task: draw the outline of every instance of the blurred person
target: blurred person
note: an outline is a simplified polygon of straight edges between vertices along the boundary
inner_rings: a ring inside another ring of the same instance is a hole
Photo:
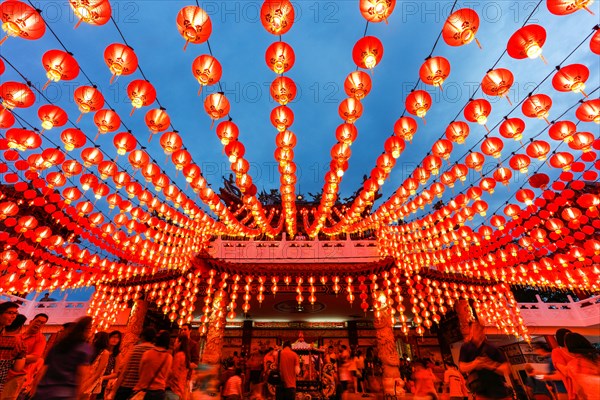
[[[365,360],[361,350],[357,350],[355,358],[356,370],[356,374],[357,390],[360,394],[365,392],[364,383],[365,363]]]
[[[279,356],[279,363],[278,367],[281,373],[282,387],[277,389],[277,394],[278,400],[295,400],[296,392],[296,375],[300,372],[299,357],[291,348],[291,344],[289,341],[285,341]]]
[[[166,395],[166,400],[175,400],[184,399],[188,390],[187,385],[188,377],[190,373],[190,366],[191,364],[189,350],[189,339],[184,335],[180,335],[175,341],[174,346],[172,367],[167,380]]]
[[[26,375],[22,387],[24,391],[29,392],[32,384],[38,372],[43,366],[43,356],[46,350],[47,344],[46,337],[42,334],[41,330],[47,323],[49,318],[47,314],[41,313],[34,316],[22,335],[22,339],[26,349]]]
[[[458,371],[458,367],[453,363],[446,364],[447,368],[444,373],[443,381],[445,390],[449,395],[450,400],[461,400],[467,397],[468,393],[465,382],[464,378],[460,372]]]
[[[108,346],[109,356],[107,365],[103,375],[101,378],[101,391],[96,397],[97,400],[104,399],[106,393],[110,393],[117,377],[117,373],[118,367],[117,363],[120,352],[120,348],[122,340],[122,333],[117,330],[110,332],[108,339]]]
[[[189,341],[189,350],[191,366],[192,370],[196,368],[200,361],[200,355],[199,344],[196,340],[192,339],[192,325],[188,323],[181,325],[179,335],[183,335],[187,337]]]
[[[551,355],[551,359],[554,367],[560,374],[562,385],[557,385],[557,390],[559,394],[566,393],[570,393],[569,383],[566,377],[566,366],[574,357],[570,354],[565,346],[565,338],[567,334],[571,333],[570,329],[561,328],[556,331],[555,335],[556,341],[558,346],[552,349]]]
[[[574,357],[567,365],[565,369],[567,380],[571,389],[569,395],[569,399],[586,400],[600,400],[600,359],[598,351],[585,337],[577,333],[568,333],[565,338],[565,344],[569,353]]]
[[[351,380],[353,388],[353,392],[356,393],[358,392],[357,368],[356,363],[354,351],[350,351],[350,356],[348,360],[348,372],[349,372],[351,376]]]
[[[535,342],[531,344],[533,351],[538,357],[538,364],[542,364],[542,370],[535,369],[531,364],[525,364],[525,370],[528,376],[528,380],[526,383],[529,395],[535,400],[553,400],[557,398],[557,391],[554,385],[554,381],[561,381],[561,374],[556,371],[550,358],[551,354],[551,350],[548,344],[544,342]]]
[[[236,368],[233,375],[227,379],[224,386],[222,391],[222,395],[225,400],[241,400],[243,396],[242,383],[242,377],[241,379],[242,372],[241,368]]]
[[[88,369],[82,384],[82,393],[81,400],[95,399],[97,394],[101,392],[102,388],[103,376],[108,364],[110,356],[109,345],[109,334],[105,332],[98,332],[94,335],[93,344],[94,352],[91,364]]]
[[[461,345],[459,360],[459,369],[464,373],[468,375],[467,386],[474,395],[476,400],[499,399],[512,399],[512,390],[508,387],[504,376],[509,373],[509,368],[505,357],[501,351],[487,341],[485,335],[485,328],[479,321],[475,320],[470,322],[470,339]]]
[[[3,393],[3,389],[10,371],[17,372],[22,372],[25,366],[26,352],[20,336],[7,332],[7,328],[13,324],[17,318],[19,305],[13,302],[5,302],[0,305],[0,393]],[[24,322],[21,318],[21,327]]]
[[[437,400],[437,394],[434,383],[435,377],[431,369],[425,367],[424,363],[420,362],[416,362],[413,364],[414,374],[413,372],[414,388],[414,392],[413,392],[415,400]]]
[[[117,380],[114,385],[114,400],[127,400],[133,394],[133,390],[139,379],[140,364],[143,354],[154,347],[153,342],[156,336],[156,330],[151,327],[145,327],[140,336],[140,342],[134,346],[129,352],[127,357],[122,363],[122,368],[119,369],[117,376]]]
[[[155,346],[147,351],[142,355],[139,367],[139,379],[134,388],[134,392],[145,391],[145,395],[144,400],[164,400],[166,396],[166,384],[172,364],[173,358],[169,351],[170,339],[170,335],[168,331],[160,331],[155,340]]]
[[[17,398],[19,394],[21,386],[26,374],[24,362],[14,363],[12,368],[8,371],[3,389],[0,393],[0,400],[13,400]],[[5,328],[5,335],[9,336],[13,336],[17,339],[22,339],[22,328],[28,318],[22,314],[18,314],[12,323]],[[23,364],[23,368],[20,369],[21,364]]]
[[[350,354],[346,345],[342,344],[340,347],[340,352],[338,360],[338,376],[341,387],[341,392],[343,393],[347,392],[349,384],[352,380],[352,376],[349,369],[350,365]]]
[[[54,400],[77,399],[82,393],[82,387],[81,382],[94,354],[94,350],[88,342],[92,332],[92,318],[88,316],[79,319],[49,351],[45,359],[44,370],[38,385],[31,391],[35,392],[33,400]]]

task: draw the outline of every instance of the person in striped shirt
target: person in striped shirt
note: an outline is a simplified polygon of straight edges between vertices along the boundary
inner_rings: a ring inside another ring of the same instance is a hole
[[[142,356],[146,351],[155,347],[153,343],[154,339],[156,336],[156,329],[149,327],[143,330],[140,336],[141,341],[131,349],[126,359],[123,363],[116,382],[114,386],[116,389],[114,396],[114,400],[126,400],[130,398],[133,393],[133,389],[139,381],[139,368]]]

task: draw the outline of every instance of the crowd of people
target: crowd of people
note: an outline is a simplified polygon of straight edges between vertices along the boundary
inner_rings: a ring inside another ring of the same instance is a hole
[[[266,385],[274,368],[279,372],[276,400],[294,400],[296,391],[296,380],[303,362],[286,341],[280,349],[260,350],[254,347],[249,354],[234,354],[223,363],[223,368],[207,372],[205,365],[200,364],[198,342],[193,338],[191,325],[184,325],[175,332],[157,330],[146,327],[125,354],[121,352],[123,336],[119,331],[93,332],[92,317],[84,317],[73,323],[65,325],[48,348],[41,328],[49,321],[45,313],[37,314],[27,326],[16,302],[0,303],[0,400],[67,400],[188,400],[195,389],[209,397],[221,397],[227,400],[261,400],[270,397]],[[400,375],[397,394],[408,392],[417,400],[446,398],[457,400],[469,397],[476,400],[512,399],[520,395],[510,377],[509,365],[503,353],[486,340],[483,327],[475,321],[471,324],[470,335],[461,347],[458,365],[436,362],[426,359],[400,359]],[[557,348],[550,349],[545,342],[534,342],[532,347],[538,356],[537,363],[524,365],[527,373],[525,399],[540,400],[600,400],[600,361],[598,352],[584,336],[560,328],[556,333]],[[330,364],[335,391],[332,398],[339,399],[351,391],[366,397],[382,391],[380,379],[381,363],[373,347],[364,352],[341,344],[336,347],[330,346],[323,352],[323,362]]]

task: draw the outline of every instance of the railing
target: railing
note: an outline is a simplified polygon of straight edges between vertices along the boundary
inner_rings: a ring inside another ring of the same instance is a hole
[[[520,313],[527,326],[546,326],[551,327],[556,326],[579,327],[588,327],[600,324],[600,296],[595,296],[576,302],[568,295],[569,303],[544,303],[538,294],[536,295],[537,303],[519,303]]]
[[[323,263],[359,262],[373,262],[381,259],[375,240],[351,240],[349,237],[345,240],[328,241],[310,240],[287,240],[284,234],[282,240],[278,241],[230,241],[219,238],[210,243],[208,251],[212,257],[219,259],[241,263],[276,263],[280,262],[291,263],[300,263],[311,261]]]

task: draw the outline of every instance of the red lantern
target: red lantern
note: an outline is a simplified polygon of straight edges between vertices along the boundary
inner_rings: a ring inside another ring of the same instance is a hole
[[[121,124],[120,118],[117,113],[111,110],[101,109],[96,112],[94,116],[94,124],[98,127],[98,131],[97,135],[95,139],[96,141],[100,134],[104,134],[118,130]]]
[[[116,134],[113,139],[113,143],[117,150],[117,155],[124,155],[129,152],[135,149],[137,142],[135,138],[131,133],[127,132],[121,132]]]
[[[550,12],[555,15],[567,15],[575,12],[581,9],[584,9],[588,12],[593,15],[594,13],[587,7],[592,4],[594,0],[547,0],[547,7]]]
[[[410,114],[415,115],[423,119],[424,123],[425,122],[424,118],[430,108],[432,104],[432,99],[430,95],[425,91],[421,90],[417,90],[411,92],[407,97],[405,101],[405,108]]]
[[[584,64],[572,64],[559,69],[558,71],[554,76],[552,80],[552,84],[555,89],[562,92],[567,92],[572,91],[576,93],[582,93],[586,98],[585,89],[585,83],[589,77],[589,70]]]
[[[42,153],[42,156],[44,160],[44,166],[47,168],[58,165],[63,163],[65,159],[65,155],[60,149],[56,148],[45,149]]]
[[[44,131],[52,129],[53,127],[57,127],[64,126],[68,120],[68,116],[64,110],[57,106],[53,105],[42,105],[38,110],[38,116],[42,122],[41,124]]]
[[[294,100],[297,93],[297,89],[294,81],[290,78],[283,76],[281,76],[274,79],[270,87],[270,92],[273,99],[281,105],[285,105]]]
[[[481,83],[483,92],[488,95],[493,96],[506,97],[510,105],[512,105],[508,96],[509,91],[514,82],[514,76],[510,70],[501,68],[490,71],[486,74]]]
[[[547,118],[550,110],[552,106],[552,101],[550,97],[544,94],[536,94],[538,95],[533,95],[527,98],[522,105],[522,111],[525,116],[532,118],[536,118],[543,119],[549,124],[550,124]]]
[[[600,55],[600,30],[596,30],[590,41],[590,50],[594,53]]]
[[[78,75],[80,70],[78,63],[69,53],[59,50],[48,50],[42,57],[42,65],[47,72],[46,73],[48,80],[41,90],[45,90],[50,82],[57,82],[63,80],[67,81],[75,79]]]
[[[5,109],[11,110],[16,107],[19,108],[27,108],[34,104],[35,100],[35,95],[27,85],[17,82],[8,81],[0,85],[0,96],[3,100],[2,105]]]
[[[102,180],[105,180],[115,175],[115,173],[119,172],[117,166],[114,162],[106,160],[107,161],[103,161],[98,164],[98,171]]]
[[[145,80],[134,80],[128,85],[127,89],[128,97],[130,98],[133,108],[130,114],[131,116],[136,108],[140,108],[143,106],[147,106],[153,103],[156,99],[156,91],[151,83]]]
[[[527,25],[516,31],[509,40],[507,46],[507,51],[510,57],[517,59],[521,59],[528,58],[533,59],[539,57],[546,63],[546,61],[541,54],[542,54],[542,48],[546,40],[546,31],[541,25]]]
[[[143,168],[150,163],[150,159],[148,155],[145,151],[141,150],[134,150],[129,154],[128,158],[129,162],[134,169],[134,170],[138,170]]]
[[[377,23],[383,21],[387,21],[394,9],[396,4],[396,0],[361,0],[359,5],[361,14],[366,20],[370,22]]]
[[[216,133],[220,140],[223,145],[227,145],[232,141],[236,141],[239,135],[239,129],[236,124],[231,121],[223,121],[217,125],[216,129]]]
[[[204,102],[204,106],[205,110],[213,122],[217,120],[222,118],[228,114],[230,110],[230,104],[228,100],[224,94],[219,92],[208,95]]]
[[[66,151],[72,151],[73,149],[82,147],[86,142],[86,136],[81,130],[73,128],[69,128],[64,130],[61,134],[61,139],[65,146]]]
[[[485,125],[484,126],[489,134],[489,130],[486,125],[488,117],[492,110],[491,104],[487,100],[483,99],[475,99],[477,100],[472,100],[468,103],[463,112],[466,119],[471,122],[476,122],[481,125]]]
[[[344,84],[344,88],[347,95],[356,99],[360,101],[368,95],[370,91],[372,86],[371,79],[368,74],[362,71],[358,70],[349,74],[346,79]]]
[[[83,168],[81,164],[76,160],[69,160],[64,162],[63,161],[62,167],[63,173],[68,177],[72,177],[78,175],[82,172]]]
[[[167,156],[178,150],[184,145],[180,136],[177,132],[165,132],[160,139],[160,144],[164,151]]]
[[[16,149],[20,151],[24,151],[33,149],[37,148],[41,145],[42,141],[41,137],[36,133],[32,131],[23,129],[16,128],[12,128],[7,131],[5,136],[8,143],[8,147],[12,149]]]
[[[19,37],[30,40],[36,40],[40,38],[44,35],[46,26],[44,21],[40,14],[32,7],[21,1],[15,1],[10,0],[0,3],[0,15],[2,22],[2,29],[6,32],[7,36],[0,40],[0,45],[9,37]]]
[[[594,142],[595,138],[593,134],[589,132],[579,132],[573,135],[573,140],[567,144],[572,149],[584,152],[588,152],[592,150],[592,146]]]
[[[446,80],[450,73],[451,68],[450,64],[446,58],[442,57],[430,57],[423,63],[420,69],[419,74],[421,80],[426,84],[432,85],[441,89],[443,82]]]
[[[104,54],[104,60],[112,74],[110,81],[111,85],[115,78],[122,75],[126,76],[135,72],[138,67],[138,60],[136,55],[132,48],[124,44],[118,43],[113,43],[106,47]]]
[[[547,156],[551,149],[549,144],[547,142],[539,140],[535,140],[528,145],[526,149],[527,154],[531,157],[536,158],[540,161],[545,161]]]
[[[476,171],[481,171],[483,167],[485,160],[485,158],[481,153],[477,152],[470,152],[465,159],[465,162],[468,167]]]
[[[406,146],[404,140],[395,136],[393,136],[388,138],[385,142],[384,148],[386,153],[391,155],[395,159],[399,158]]]
[[[462,121],[455,121],[450,123],[446,129],[445,134],[447,139],[458,144],[462,144],[466,139],[469,135],[470,131],[469,125]]]
[[[409,117],[400,117],[394,125],[394,134],[399,137],[407,141],[412,142],[413,137],[416,132],[418,127],[416,122],[413,118]]]
[[[75,14],[79,19],[75,27],[76,29],[80,24],[81,22],[85,22],[91,25],[104,25],[110,20],[112,12],[109,0],[69,0],[69,3]]]
[[[510,139],[514,139],[516,142],[521,140],[526,126],[524,120],[517,118],[509,118],[504,121],[501,125],[499,129],[499,133],[504,137]]]
[[[294,148],[298,142],[294,133],[288,130],[288,131],[279,132],[276,136],[276,145],[279,147],[283,147]]]
[[[585,122],[595,122],[596,124],[600,124],[600,99],[595,99],[593,100],[589,100],[580,105],[576,111],[576,116],[580,121]]]
[[[558,121],[553,124],[549,129],[549,135],[553,140],[562,141],[568,143],[572,140],[572,136],[577,132],[577,126],[572,122],[568,120],[563,121]]]
[[[12,113],[8,110],[4,108],[0,108],[0,129],[5,129],[9,128],[14,125],[15,119],[15,118]]]
[[[501,156],[501,152],[503,148],[504,144],[502,140],[496,137],[487,137],[481,145],[481,149],[483,153],[494,158],[498,158]]]
[[[287,130],[293,123],[294,119],[294,114],[292,110],[286,106],[282,105],[274,108],[271,112],[270,117],[271,122],[276,128],[280,132]],[[218,132],[218,126],[217,129]]]
[[[561,169],[565,172],[571,170],[571,165],[574,161],[574,157],[571,153],[563,152],[558,152],[550,158],[550,164],[552,167]]]
[[[350,97],[343,100],[340,104],[338,108],[338,112],[340,117],[347,123],[353,124],[357,120],[362,116],[363,108],[362,103],[354,98]]]
[[[0,59],[0,75],[2,75],[5,71],[5,66],[4,62]]]
[[[529,179],[529,183],[532,187],[545,189],[548,183],[549,183],[549,179],[548,175],[540,173],[532,175]]]
[[[201,85],[198,92],[199,95],[203,87],[216,84],[221,79],[222,73],[222,67],[218,60],[213,56],[204,54],[197,57],[192,64],[192,73],[199,83]]]
[[[432,153],[437,156],[440,157],[445,160],[448,160],[450,156],[453,149],[453,146],[451,141],[444,139],[440,139],[433,144],[432,149]]]
[[[204,10],[197,6],[185,6],[179,12],[176,21],[178,30],[180,34],[186,41],[184,48],[185,51],[189,43],[199,44],[208,40],[212,31],[212,24],[208,15]]]
[[[145,116],[145,122],[149,129],[152,135],[167,130],[171,124],[169,116],[165,110],[161,108],[162,109],[152,109],[147,112]]]
[[[357,41],[353,48],[352,55],[353,60],[359,68],[370,69],[372,70],[381,61],[384,51],[383,46],[379,39],[373,36],[365,36]]]
[[[475,39],[476,42],[480,49],[481,45],[475,36],[479,28],[480,23],[478,15],[475,11],[469,8],[464,8],[456,11],[447,18],[442,30],[442,35],[445,42],[451,46],[461,46],[469,43]]]
[[[176,170],[181,170],[190,163],[192,159],[191,156],[187,150],[181,149],[174,152],[173,153],[171,158],[173,163],[175,166]]]
[[[521,154],[514,154],[509,161],[509,165],[512,169],[517,170],[522,173],[527,173],[529,165],[531,164],[531,159],[527,155]]]
[[[102,108],[104,104],[104,99],[101,93],[95,87],[89,86],[81,86],[74,90],[74,99],[78,106],[79,110],[81,114],[76,122],[78,123],[83,115],[84,114],[93,111],[95,111]]]
[[[286,43],[281,41],[277,41],[270,45],[267,49],[265,54],[265,58],[268,68],[277,74],[282,74],[288,72],[293,67],[295,60],[295,55],[292,47]]]
[[[245,148],[241,142],[237,141],[232,141],[234,142],[230,142],[227,146],[226,145],[224,151],[227,156],[228,156],[229,162],[233,163],[237,161],[238,158],[242,158],[244,156],[245,152]]]
[[[261,22],[264,28],[270,33],[274,35],[283,35],[290,30],[294,22],[295,13],[292,3],[288,0],[265,0],[261,8],[260,17],[261,15]]]

